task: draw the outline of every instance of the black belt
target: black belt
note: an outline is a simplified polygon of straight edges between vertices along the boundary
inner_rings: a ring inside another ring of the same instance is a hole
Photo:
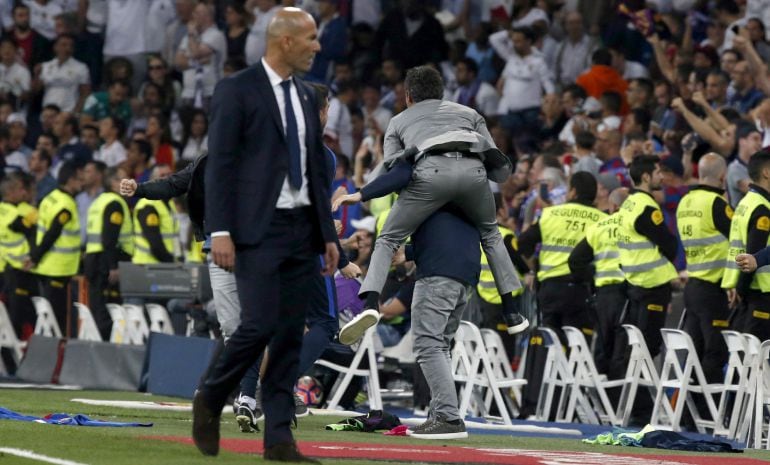
[[[474,158],[479,159],[479,154],[473,152],[465,151],[456,151],[434,150],[430,150],[424,153],[427,156],[444,156],[450,158]]]

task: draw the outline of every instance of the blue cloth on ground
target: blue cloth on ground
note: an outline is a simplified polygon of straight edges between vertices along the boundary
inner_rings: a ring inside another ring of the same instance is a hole
[[[98,420],[94,420],[87,416],[81,414],[71,415],[60,413],[50,414],[44,417],[26,416],[10,410],[0,407],[0,419],[42,423],[60,425],[83,426],[114,427],[152,427],[153,423],[141,423],[111,422]]]
[[[734,448],[731,444],[716,440],[698,440],[690,439],[676,432],[670,431],[653,431],[644,435],[641,441],[642,447],[655,448],[671,450],[678,450],[704,452],[723,452],[742,453],[743,450]]]

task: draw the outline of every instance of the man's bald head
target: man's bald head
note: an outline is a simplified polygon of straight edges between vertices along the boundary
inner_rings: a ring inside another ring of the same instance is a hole
[[[297,72],[306,72],[310,70],[315,55],[320,49],[315,21],[311,15],[299,8],[284,8],[279,10],[269,24],[267,34],[267,45],[265,60],[276,72],[284,78]]]
[[[291,7],[279,10],[270,22],[267,29],[268,38],[268,42],[272,40],[278,40],[284,37],[295,35],[305,27],[308,21],[314,21],[310,14],[298,8]]]
[[[613,213],[618,210],[623,203],[629,195],[629,189],[624,187],[620,187],[613,190],[610,194],[608,199],[610,204],[610,209]]]
[[[714,187],[721,187],[726,173],[727,166],[724,157],[713,152],[702,156],[698,164],[699,181],[703,184],[710,185]]]

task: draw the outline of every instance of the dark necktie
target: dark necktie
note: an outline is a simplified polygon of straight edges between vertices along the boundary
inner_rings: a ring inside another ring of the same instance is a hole
[[[300,146],[297,123],[292,103],[291,94],[291,79],[281,82],[284,94],[286,121],[286,137],[289,154],[289,182],[292,188],[299,190],[302,185]]]

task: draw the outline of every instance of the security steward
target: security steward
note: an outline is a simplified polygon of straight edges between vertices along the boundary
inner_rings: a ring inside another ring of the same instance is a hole
[[[500,334],[509,357],[511,359],[515,352],[515,338],[511,337],[504,316],[501,296],[498,291],[486,255],[481,251],[481,269],[477,288],[477,292],[481,300],[481,308],[483,320],[482,326],[494,329]],[[507,209],[504,205],[500,194],[494,194],[497,211],[498,227],[505,246],[522,282],[529,268],[518,252],[518,241],[514,232],[502,224],[507,217]],[[521,306],[519,301],[524,291],[524,286],[512,293],[517,306]]]
[[[25,270],[30,270],[39,276],[43,296],[50,302],[63,335],[67,337],[77,337],[77,315],[73,314],[67,326],[67,317],[70,304],[68,297],[68,287],[71,277],[77,273],[80,261],[81,244],[80,221],[74,196],[82,189],[81,171],[73,164],[66,161],[61,167],[58,174],[58,187],[49,193],[40,203],[37,230],[36,244],[25,263]]]
[[[664,325],[668,306],[671,300],[671,281],[679,277],[672,263],[676,256],[678,246],[676,237],[669,231],[664,221],[663,213],[653,197],[652,192],[661,189],[662,176],[659,165],[659,157],[650,155],[643,155],[635,158],[629,166],[629,171],[634,187],[618,212],[618,245],[621,268],[625,275],[628,286],[627,291],[628,303],[626,316],[623,322],[637,326],[643,334],[650,353],[653,358],[660,352],[662,340],[660,330]]]
[[[4,278],[7,293],[9,317],[18,338],[26,341],[34,331],[36,315],[30,296],[37,294],[37,280],[34,275],[24,270],[24,262],[28,257],[31,247],[35,244],[36,226],[38,215],[37,210],[28,203],[33,197],[32,177],[20,171],[8,174],[0,184],[0,193],[2,197],[0,204],[0,260],[5,261]]]
[[[606,218],[606,214],[593,207],[597,190],[597,182],[589,172],[578,172],[572,176],[567,197],[567,203],[545,208],[540,219],[522,234],[519,240],[519,251],[525,257],[533,257],[537,243],[542,244],[540,250],[539,270],[537,276],[540,286],[538,292],[538,303],[542,316],[542,324],[556,331],[564,344],[566,342],[561,327],[567,325],[579,328],[588,336],[592,336],[593,326],[589,303],[590,293],[588,286],[580,282],[571,274],[568,264],[568,257],[577,244],[583,240],[591,226]]]
[[[724,157],[714,153],[703,155],[698,164],[699,184],[681,199],[676,213],[678,230],[685,251],[688,279],[684,289],[684,299],[686,311],[684,330],[691,336],[708,382],[715,383],[723,380],[722,369],[728,358],[727,348],[721,331],[728,328],[729,307],[727,294],[721,287],[728,250],[728,239],[733,212],[726,200],[724,186],[726,167]]]
[[[179,234],[179,227],[176,217],[176,209],[172,201],[162,200],[151,200],[143,197],[135,206],[133,219],[135,248],[131,261],[135,264],[169,263],[175,261],[175,243]],[[156,166],[151,180],[160,179]]]
[[[612,364],[612,360],[622,360],[626,348],[624,336],[625,332],[621,325],[621,316],[626,300],[625,278],[620,266],[619,253],[617,245],[619,217],[617,212],[630,193],[628,189],[620,187],[612,191],[609,196],[608,212],[609,216],[588,229],[585,239],[578,244],[569,256],[568,263],[570,270],[576,278],[593,282],[595,290],[596,340],[594,358],[598,372],[607,375],[609,379],[616,379],[624,376],[626,366],[620,363]]]
[[[741,273],[735,258],[740,254],[755,254],[768,246],[770,237],[770,151],[762,150],[751,156],[748,165],[748,170],[751,181],[749,191],[737,205],[732,221],[729,237],[729,245],[722,287],[726,289],[735,289],[744,299],[746,304],[738,318],[732,325],[741,331],[752,334],[763,341],[770,338],[770,266],[763,266],[750,273]]]
[[[126,201],[118,194],[122,171],[115,167],[106,169],[104,181],[104,192],[97,197],[89,208],[87,220],[87,235],[86,254],[84,260],[84,272],[89,284],[89,304],[96,324],[103,339],[109,340],[112,324],[112,320],[107,310],[106,303],[120,301],[118,282],[118,261],[129,261],[134,249],[131,215]]]

